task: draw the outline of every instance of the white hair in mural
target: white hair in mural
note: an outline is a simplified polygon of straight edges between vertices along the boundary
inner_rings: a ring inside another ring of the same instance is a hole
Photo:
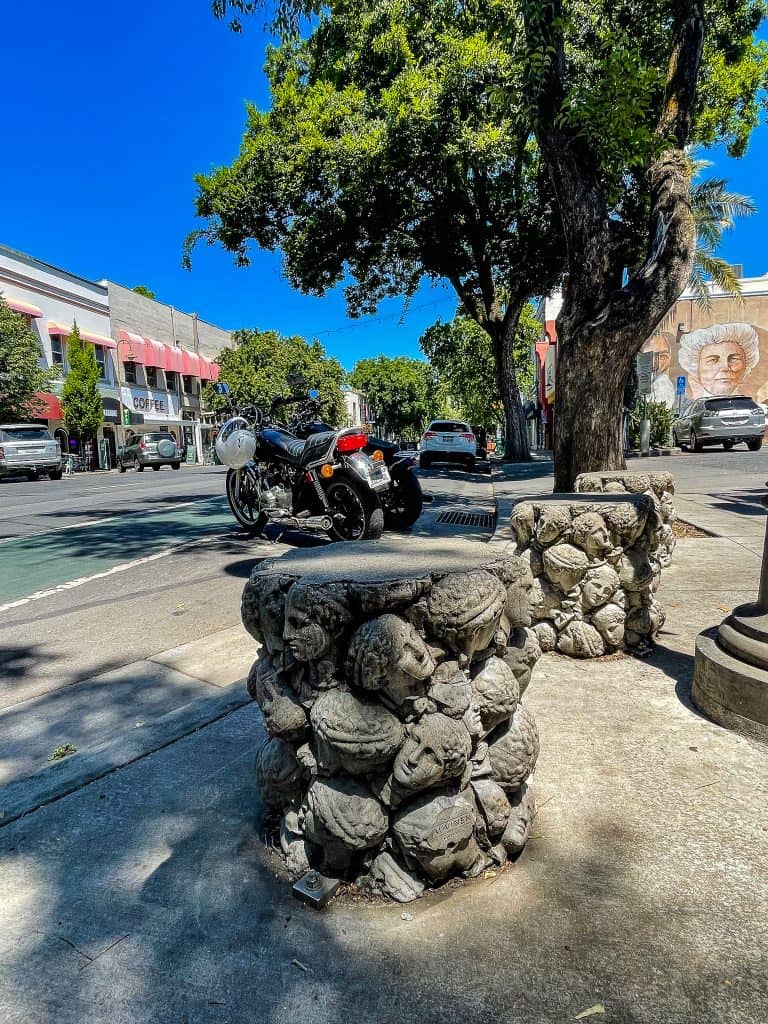
[[[686,372],[695,378],[699,378],[700,353],[703,348],[728,342],[733,342],[743,350],[746,366],[744,374],[748,373],[759,363],[759,340],[756,330],[751,325],[743,323],[728,323],[701,329],[682,336],[679,354],[679,363]]]

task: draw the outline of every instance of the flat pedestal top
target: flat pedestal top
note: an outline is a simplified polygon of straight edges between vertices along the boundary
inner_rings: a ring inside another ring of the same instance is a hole
[[[452,538],[438,538],[399,540],[386,537],[378,541],[349,542],[302,550],[296,549],[278,558],[267,559],[254,568],[252,577],[275,574],[319,581],[358,581],[375,582],[419,577],[429,573],[444,574],[469,571],[499,563],[502,557],[497,550],[481,542],[456,540]]]
[[[571,508],[582,505],[590,507],[625,504],[630,503],[641,510],[649,511],[655,508],[653,498],[645,493],[611,492],[607,493],[596,491],[590,492],[556,493],[519,498],[514,502],[515,506],[525,503],[535,506],[548,505],[559,505]]]

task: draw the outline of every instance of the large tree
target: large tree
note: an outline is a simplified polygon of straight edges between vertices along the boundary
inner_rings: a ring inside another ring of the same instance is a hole
[[[465,312],[487,333],[492,346],[497,386],[505,407],[507,455],[528,456],[527,432],[519,396],[514,347],[520,313],[531,296],[545,292],[557,281],[562,254],[548,179],[543,173],[522,88],[523,37],[515,8],[494,0],[458,7],[447,0],[426,0],[419,4],[346,0],[324,7],[306,40],[291,39],[269,52],[267,66],[272,105],[266,113],[251,107],[239,157],[229,166],[198,177],[197,212],[208,224],[189,239],[221,244],[247,263],[249,241],[283,252],[285,273],[293,286],[315,295],[344,283],[349,313],[354,316],[373,311],[384,296],[413,295],[425,279],[450,282]],[[233,6],[248,12],[252,3]],[[219,13],[234,5],[218,4]]]
[[[439,321],[427,329],[419,340],[420,347],[438,373],[446,391],[457,405],[461,415],[472,423],[486,425],[504,418],[503,406],[499,389],[492,345],[489,337],[476,322],[459,309],[453,319],[447,322]],[[531,398],[534,382],[533,346],[541,335],[541,326],[532,305],[528,304],[521,312],[513,349],[517,382],[522,395]]]
[[[236,405],[255,403],[265,408],[277,397],[292,394],[292,388],[288,381],[289,374],[300,374],[304,377],[307,389],[317,388],[324,404],[324,415],[333,423],[343,423],[345,414],[341,388],[345,378],[345,371],[337,360],[327,355],[319,341],[308,342],[300,336],[282,337],[277,331],[237,330],[233,336],[236,347],[222,350],[218,358],[219,380],[229,385],[232,399]],[[207,407],[219,411],[225,411],[228,400],[215,392],[213,385],[208,385],[204,395]]]
[[[693,141],[725,142],[734,155],[742,154],[759,115],[768,76],[765,45],[754,41],[754,33],[766,10],[762,0],[710,0],[705,10],[702,0],[521,0],[527,40],[526,86],[532,99],[535,133],[551,179],[561,217],[567,257],[562,309],[557,321],[558,356],[555,446],[555,481],[557,490],[570,490],[578,472],[623,466],[620,425],[623,389],[636,353],[688,283],[696,245],[696,221],[691,208],[692,163],[686,149]]]
[[[442,412],[441,401],[441,389],[438,375],[432,366],[427,362],[403,356],[392,358],[381,356],[358,361],[349,377],[350,385],[364,393],[377,429],[383,433],[413,437],[421,432],[429,420]]]
[[[41,415],[43,407],[35,394],[46,389],[51,379],[51,373],[39,368],[41,354],[38,341],[23,316],[12,311],[0,294],[0,422],[17,422]]]
[[[103,402],[98,387],[100,373],[93,346],[82,339],[78,328],[75,323],[67,341],[67,356],[68,370],[63,386],[61,399],[64,421],[69,434],[81,444],[94,439],[103,419]]]

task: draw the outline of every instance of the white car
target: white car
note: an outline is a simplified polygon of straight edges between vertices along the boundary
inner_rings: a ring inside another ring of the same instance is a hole
[[[426,429],[419,443],[420,465],[425,468],[430,466],[433,462],[454,462],[463,464],[470,469],[474,468],[477,451],[476,438],[471,428],[466,422],[450,420],[433,420]]]

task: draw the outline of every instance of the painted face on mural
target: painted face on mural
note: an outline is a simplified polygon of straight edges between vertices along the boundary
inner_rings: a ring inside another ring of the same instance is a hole
[[[743,348],[736,341],[724,341],[716,344],[706,345],[699,352],[699,381],[710,395],[723,396],[734,393],[745,374],[747,364]]]
[[[694,331],[682,337],[679,352],[679,363],[689,378],[689,392],[692,397],[708,396],[721,397],[742,392],[744,379],[751,373],[760,361],[758,333],[752,325],[744,323],[731,323],[714,325]]]
[[[662,335],[656,335],[647,342],[642,351],[657,354],[657,358],[655,361],[654,372],[667,374],[670,366],[670,346],[668,340]]]

